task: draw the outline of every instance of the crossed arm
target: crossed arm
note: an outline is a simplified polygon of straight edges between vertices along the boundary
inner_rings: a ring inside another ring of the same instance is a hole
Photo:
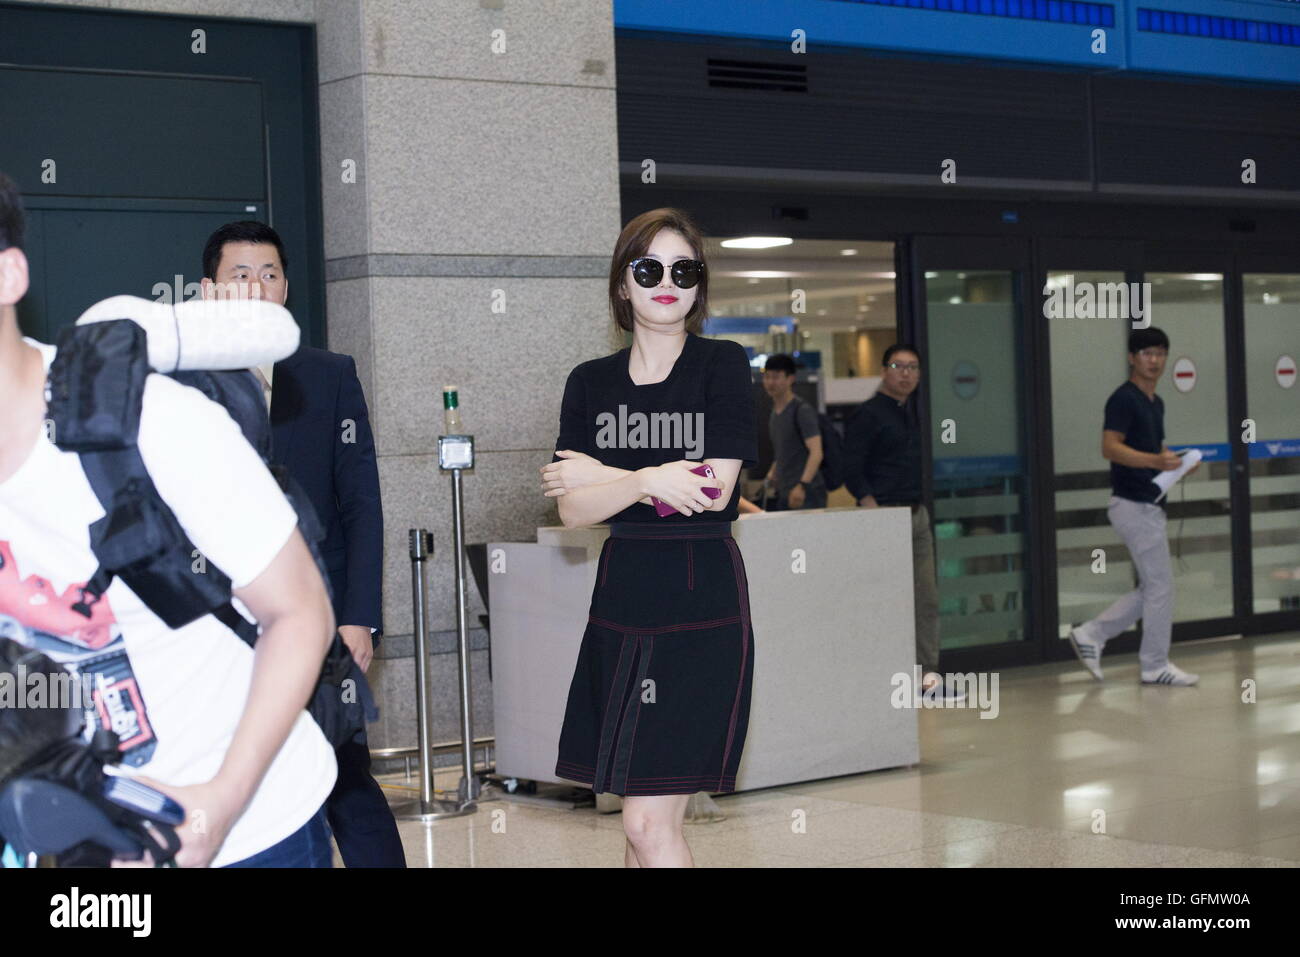
[[[562,460],[542,467],[543,492],[548,497],[556,497],[561,520],[565,527],[576,527],[602,522],[634,503],[650,504],[651,494],[676,507],[684,516],[707,511],[721,511],[727,507],[742,464],[740,459],[682,460],[632,471],[605,465],[587,454],[560,449]],[[689,471],[701,464],[709,465],[717,478],[710,479]],[[706,486],[721,487],[723,494],[711,500],[701,490]]]

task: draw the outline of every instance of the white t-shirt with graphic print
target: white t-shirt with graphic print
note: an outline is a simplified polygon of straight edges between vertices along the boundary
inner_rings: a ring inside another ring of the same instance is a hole
[[[253,669],[253,650],[211,615],[173,632],[119,578],[114,580],[89,617],[71,608],[98,567],[89,542],[89,525],[105,514],[75,454],[58,450],[44,433],[17,472],[0,485],[0,633],[99,675],[94,707],[100,722],[117,730],[123,742],[124,763],[110,770],[145,775],[176,786],[207,782],[218,772],[243,711]],[[230,576],[235,588],[246,586],[267,568],[296,527],[295,511],[227,411],[195,390],[160,374],[147,377],[137,446],[155,485],[202,556]],[[304,709],[212,864],[221,867],[269,848],[301,828],[324,803],[336,779],[335,755],[315,722]],[[27,339],[42,352],[47,370],[56,348]]]

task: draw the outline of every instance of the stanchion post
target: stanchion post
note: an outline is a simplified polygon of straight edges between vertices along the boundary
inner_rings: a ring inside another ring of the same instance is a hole
[[[471,802],[435,798],[433,742],[429,704],[431,681],[428,649],[425,564],[433,552],[433,535],[424,529],[409,529],[409,536],[412,582],[413,630],[416,686],[418,751],[420,769],[420,795],[418,799],[398,802],[391,808],[398,819],[430,823],[438,819],[474,813],[478,808]]]
[[[420,814],[434,813],[433,762],[431,752],[432,743],[429,708],[429,662],[427,642],[426,607],[426,593],[424,573],[425,562],[434,549],[432,535],[426,529],[409,529],[409,536],[412,571],[412,594],[418,748],[420,759]]]
[[[471,683],[470,672],[470,652],[468,636],[466,598],[467,592],[461,468],[452,470],[453,507],[453,533],[455,553],[457,640],[461,709],[462,761],[462,776],[457,796],[462,804],[471,803],[477,798],[479,791],[477,779],[474,772]]]

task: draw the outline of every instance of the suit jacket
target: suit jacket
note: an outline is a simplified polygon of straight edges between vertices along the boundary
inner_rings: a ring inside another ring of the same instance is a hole
[[[352,357],[305,346],[273,367],[270,415],[272,430],[272,460],[288,469],[312,502],[326,534],[320,546],[333,589],[336,624],[368,626],[382,632],[382,576],[383,520],[374,443],[365,400]]]

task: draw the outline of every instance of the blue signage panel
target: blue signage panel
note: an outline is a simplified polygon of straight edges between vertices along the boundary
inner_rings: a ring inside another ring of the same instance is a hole
[[[711,316],[706,318],[703,329],[706,335],[725,335],[748,334],[767,335],[772,327],[781,327],[788,333],[793,333],[795,326],[793,317],[749,317]]]
[[[766,40],[789,45],[802,38],[809,48],[830,45],[987,59],[1050,63],[1102,70],[1131,70],[1300,84],[1300,4],[1201,0],[863,0],[709,0],[669,3],[660,0],[614,0],[615,27],[622,29]]]

